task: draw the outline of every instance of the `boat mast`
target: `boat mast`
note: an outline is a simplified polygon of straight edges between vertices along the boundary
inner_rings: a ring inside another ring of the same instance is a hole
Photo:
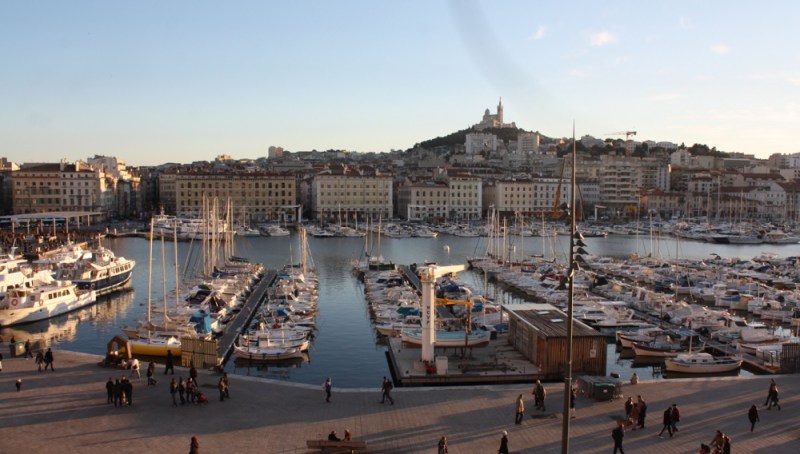
[[[148,280],[147,308],[148,335],[148,339],[150,338],[151,322],[151,299],[152,277],[152,264],[153,242],[153,218],[151,218],[150,233],[149,237],[150,239],[149,243]]]
[[[162,275],[162,292],[163,296],[164,316],[164,323],[166,327],[166,324],[168,319],[167,310],[167,303],[168,297],[166,287],[166,272],[165,249],[165,235],[161,234],[161,257],[162,261],[161,265]]]
[[[175,284],[175,291],[176,313],[180,305],[179,300],[179,271],[178,258],[177,235],[177,227],[175,224],[174,229],[173,245],[174,247],[174,262]]]

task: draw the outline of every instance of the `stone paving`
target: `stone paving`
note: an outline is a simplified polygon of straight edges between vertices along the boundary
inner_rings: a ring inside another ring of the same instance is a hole
[[[450,453],[497,453],[501,431],[507,430],[512,453],[559,453],[561,448],[563,384],[548,384],[547,413],[535,412],[529,385],[394,389],[395,405],[379,404],[382,373],[376,373],[374,389],[342,389],[334,376],[332,403],[325,403],[321,376],[319,387],[230,375],[232,399],[219,402],[216,373],[200,371],[200,384],[210,399],[209,404],[173,407],[162,365],[157,368],[157,387],[145,387],[145,378],[134,379],[133,407],[118,408],[106,403],[105,384],[108,377],[119,378],[125,371],[98,367],[99,356],[55,350],[55,372],[37,372],[33,359],[5,358],[0,376],[0,453],[102,453],[187,453],[191,436],[198,436],[201,453],[307,453],[306,439],[324,438],[332,429],[341,435],[347,427],[356,439],[367,441],[370,453],[434,453],[440,435],[448,436]],[[624,395],[642,395],[649,407],[646,429],[626,432],[624,444],[627,453],[692,453],[711,440],[717,428],[731,436],[733,453],[800,453],[800,376],[775,376],[780,388],[782,410],[767,411],[763,405],[770,377],[752,377],[670,380],[623,386]],[[577,403],[577,418],[571,420],[570,453],[611,453],[613,445],[610,435],[616,419],[623,415],[623,399],[601,402],[579,396]],[[676,437],[659,439],[662,411],[674,401],[681,408],[682,418]],[[526,418],[522,425],[514,425],[515,398],[522,392],[526,401]],[[761,420],[750,434],[746,411],[754,403],[758,404]],[[188,376],[187,370],[176,367],[176,376]],[[14,382],[23,379],[22,390],[17,393]]]

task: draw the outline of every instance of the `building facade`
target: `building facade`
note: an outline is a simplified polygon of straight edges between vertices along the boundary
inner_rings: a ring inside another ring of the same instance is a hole
[[[333,221],[340,216],[356,215],[361,219],[388,219],[394,215],[392,176],[378,173],[373,167],[360,167],[345,165],[333,164],[313,177],[311,198],[312,202],[312,218],[319,221]]]

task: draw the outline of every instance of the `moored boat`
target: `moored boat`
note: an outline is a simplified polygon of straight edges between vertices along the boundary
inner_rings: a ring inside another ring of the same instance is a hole
[[[695,352],[691,353],[682,353],[673,358],[668,358],[664,361],[667,372],[673,372],[689,374],[711,374],[731,372],[739,369],[743,362],[742,358],[729,356],[724,356],[716,357],[708,353],[702,352]]]

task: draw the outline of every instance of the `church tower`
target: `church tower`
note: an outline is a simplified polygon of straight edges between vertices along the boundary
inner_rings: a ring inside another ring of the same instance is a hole
[[[498,127],[504,127],[502,126],[504,123],[503,114],[502,97],[500,97],[499,102],[497,108],[497,113],[496,117],[497,123],[499,123]]]

